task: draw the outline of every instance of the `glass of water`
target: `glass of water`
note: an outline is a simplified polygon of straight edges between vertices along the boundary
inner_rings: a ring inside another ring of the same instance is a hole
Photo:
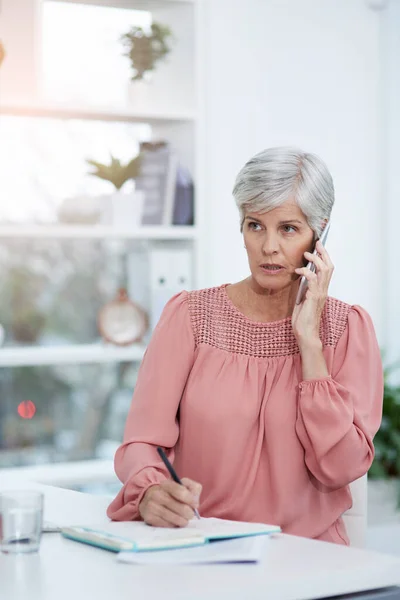
[[[34,491],[19,491],[0,492],[0,550],[5,553],[29,553],[38,551],[41,537],[43,520],[43,509],[44,499],[42,493]]]

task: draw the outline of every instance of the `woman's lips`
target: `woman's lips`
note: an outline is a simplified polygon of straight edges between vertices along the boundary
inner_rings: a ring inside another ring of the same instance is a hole
[[[280,265],[266,264],[262,264],[264,265],[260,265],[261,268],[265,274],[272,275],[277,275],[281,273],[284,269],[284,267]]]

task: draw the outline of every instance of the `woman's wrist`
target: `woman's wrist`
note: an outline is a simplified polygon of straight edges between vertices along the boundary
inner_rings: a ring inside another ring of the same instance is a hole
[[[299,347],[300,353],[310,351],[315,351],[320,350],[322,353],[322,343],[320,338],[318,334],[314,335],[304,336],[297,336],[297,343]]]
[[[320,339],[313,338],[309,338],[302,343],[299,343],[299,346],[301,358],[303,380],[322,379],[330,376],[322,349],[323,347]]]

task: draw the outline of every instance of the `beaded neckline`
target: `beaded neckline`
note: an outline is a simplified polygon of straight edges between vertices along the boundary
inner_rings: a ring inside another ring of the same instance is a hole
[[[235,354],[263,358],[297,355],[299,350],[292,326],[290,316],[282,320],[270,322],[261,322],[253,321],[247,317],[235,306],[227,295],[226,288],[228,284],[222,286],[189,292],[187,297],[190,319],[196,346],[206,345]],[[347,325],[348,316],[351,306],[333,298],[328,297],[321,320],[320,331],[320,337],[324,347],[336,345]]]

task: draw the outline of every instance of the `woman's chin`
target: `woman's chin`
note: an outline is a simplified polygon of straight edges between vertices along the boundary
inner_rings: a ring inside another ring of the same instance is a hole
[[[257,286],[263,289],[269,290],[273,291],[278,292],[286,288],[294,282],[288,277],[287,273],[272,275],[261,273],[256,274],[252,273],[252,277]]]

